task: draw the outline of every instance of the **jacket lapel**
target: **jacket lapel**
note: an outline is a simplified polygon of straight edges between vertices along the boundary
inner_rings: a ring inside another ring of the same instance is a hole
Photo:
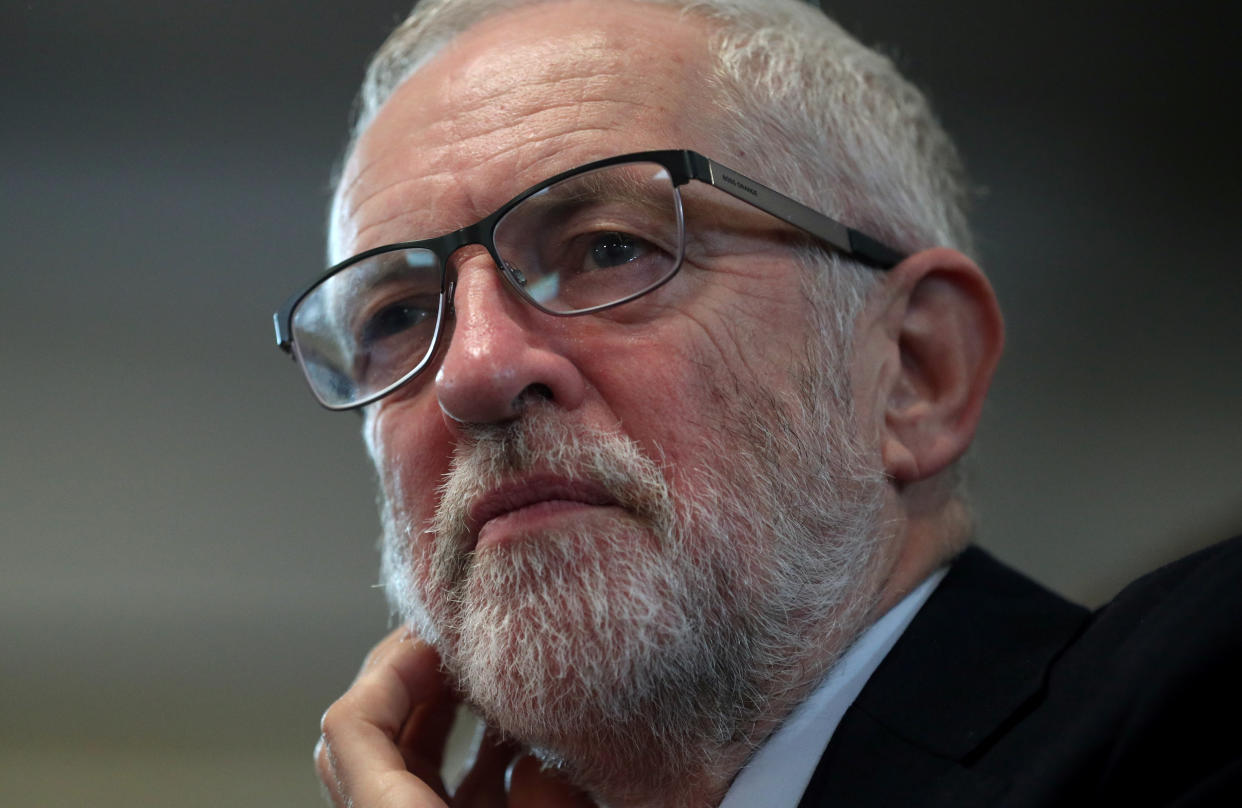
[[[973,771],[971,765],[1039,697],[1050,664],[1084,626],[1090,614],[995,561],[982,550],[972,547],[963,553],[864,688],[839,725],[799,805],[803,808],[820,805],[891,805],[966,806],[991,804],[1008,783],[1004,778]]]

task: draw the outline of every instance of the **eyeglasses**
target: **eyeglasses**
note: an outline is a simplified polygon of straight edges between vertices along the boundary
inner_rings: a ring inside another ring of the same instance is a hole
[[[684,149],[633,153],[593,162],[556,175],[519,194],[479,222],[436,238],[379,246],[341,262],[292,297],[274,315],[277,345],[297,359],[316,398],[328,409],[345,410],[374,402],[415,378],[433,363],[450,310],[457,278],[448,258],[464,245],[479,244],[486,249],[512,292],[549,315],[573,316],[593,313],[632,301],[668,282],[680,270],[686,247],[686,230],[681,188],[691,180],[701,181],[805,231],[834,249],[876,269],[889,269],[905,257],[901,253],[703,156]]]

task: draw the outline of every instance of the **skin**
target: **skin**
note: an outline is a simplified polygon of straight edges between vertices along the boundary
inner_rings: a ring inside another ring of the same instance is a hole
[[[811,315],[789,256],[772,245],[781,226],[758,214],[712,240],[710,252],[653,295],[603,315],[561,319],[544,315],[510,294],[482,247],[467,247],[454,256],[458,278],[451,329],[433,378],[419,380],[365,410],[364,437],[388,493],[420,524],[434,512],[439,484],[466,423],[499,422],[518,416],[521,395],[535,388],[558,408],[568,422],[622,431],[663,462],[675,491],[693,490],[693,472],[718,462],[695,437],[709,430],[732,378],[760,385],[780,401],[795,401],[798,383],[786,369],[789,357],[803,354]],[[347,163],[333,221],[342,258],[378,245],[441,233],[479,219],[519,191],[559,171],[602,157],[650,148],[693,147],[745,171],[746,159],[718,139],[698,76],[708,71],[700,24],[659,8],[576,0],[506,12],[472,28],[400,86],[363,136]],[[888,273],[856,324],[852,379],[855,412],[890,480],[878,580],[881,613],[910,591],[963,539],[965,516],[951,496],[944,471],[968,448],[1001,346],[1002,327],[994,296],[982,272],[966,257],[948,249],[919,251]],[[437,775],[452,699],[430,648],[398,631],[375,648],[351,690],[326,713],[316,761],[329,796],[339,806],[440,806],[447,799]],[[525,762],[515,767],[507,795],[503,773],[517,750],[483,743],[476,767],[453,805],[582,805],[584,798]],[[575,505],[509,517],[491,528],[490,542],[531,533],[564,519],[626,519],[620,509]],[[703,785],[710,802],[728,788],[726,780]]]

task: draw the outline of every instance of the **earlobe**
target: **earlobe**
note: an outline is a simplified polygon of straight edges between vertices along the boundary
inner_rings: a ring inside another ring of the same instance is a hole
[[[1003,345],[1003,325],[995,295],[983,272],[967,256],[944,247],[917,252],[891,270],[888,331],[898,358],[886,381],[885,397],[883,459],[889,476],[904,484],[931,477],[956,461],[967,449],[973,437],[987,391]]]

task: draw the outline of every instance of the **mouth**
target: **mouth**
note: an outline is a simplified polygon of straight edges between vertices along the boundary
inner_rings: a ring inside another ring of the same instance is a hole
[[[467,527],[471,536],[476,537],[475,548],[500,544],[520,534],[537,529],[545,524],[585,516],[591,509],[620,507],[618,501],[602,486],[587,480],[574,480],[553,476],[534,476],[507,483],[489,491],[470,506],[467,516]]]

